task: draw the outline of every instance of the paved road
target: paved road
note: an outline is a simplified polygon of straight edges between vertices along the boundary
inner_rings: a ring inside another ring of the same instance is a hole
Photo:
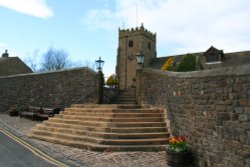
[[[1,131],[0,132],[0,167],[54,167],[57,165],[54,165],[48,162],[31,152],[30,150],[14,140],[10,137],[5,134]]]

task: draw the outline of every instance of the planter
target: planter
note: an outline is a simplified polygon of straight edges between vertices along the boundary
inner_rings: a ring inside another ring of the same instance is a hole
[[[166,153],[167,151],[167,161],[169,166],[174,167],[188,167],[190,165],[191,161],[191,153],[189,151],[183,152],[172,152],[167,150]]]

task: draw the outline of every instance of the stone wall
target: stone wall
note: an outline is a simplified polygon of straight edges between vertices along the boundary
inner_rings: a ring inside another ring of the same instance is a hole
[[[53,72],[33,74],[29,74],[19,75],[4,77],[0,77],[0,111],[3,112],[7,110],[12,106],[17,105],[17,108],[24,108],[30,105],[32,106],[53,107],[58,107],[63,108],[68,106],[74,103],[95,103],[97,99],[97,78],[98,76],[95,72],[88,68],[80,68],[76,69],[65,70]]]
[[[250,166],[250,65],[238,67],[218,69],[214,70],[183,73],[179,73],[147,69],[137,70],[137,100],[144,104],[159,105],[165,108],[167,112],[167,118],[170,123],[170,129],[174,135],[186,135],[188,143],[193,153],[195,164],[201,167],[245,167]]]

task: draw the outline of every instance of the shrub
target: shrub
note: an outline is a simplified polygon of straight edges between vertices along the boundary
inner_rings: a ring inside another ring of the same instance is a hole
[[[118,86],[118,82],[117,78],[114,74],[112,75],[107,79],[106,84],[108,86],[113,87],[117,87]]]
[[[161,68],[161,70],[166,70],[171,71],[172,66],[175,58],[174,57],[170,57],[172,58],[169,58]]]
[[[186,54],[188,55],[185,55],[183,59],[181,61],[177,68],[178,73],[179,72],[194,71],[196,70],[196,56],[195,56],[191,54]]]

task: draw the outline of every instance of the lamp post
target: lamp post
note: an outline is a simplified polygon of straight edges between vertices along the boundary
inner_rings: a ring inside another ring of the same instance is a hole
[[[102,61],[100,56],[99,59],[95,61],[98,72],[98,85],[97,89],[98,95],[98,104],[102,104],[103,102],[103,91],[104,79],[102,70],[104,63],[103,59]]]
[[[136,80],[135,78],[136,83],[135,90],[134,95],[135,93],[135,98],[136,104],[140,104],[140,94],[141,86],[140,88],[141,84],[141,73],[144,61],[144,56],[141,52],[140,50],[136,55],[136,59],[138,66],[139,64],[139,68],[136,72]]]
[[[141,52],[140,50],[140,52],[136,54],[136,59],[137,63],[141,69],[143,66],[144,60],[144,56]]]
[[[102,71],[103,65],[104,65],[104,61],[100,59],[102,58],[100,56],[99,59],[95,61],[98,72],[101,71]]]

